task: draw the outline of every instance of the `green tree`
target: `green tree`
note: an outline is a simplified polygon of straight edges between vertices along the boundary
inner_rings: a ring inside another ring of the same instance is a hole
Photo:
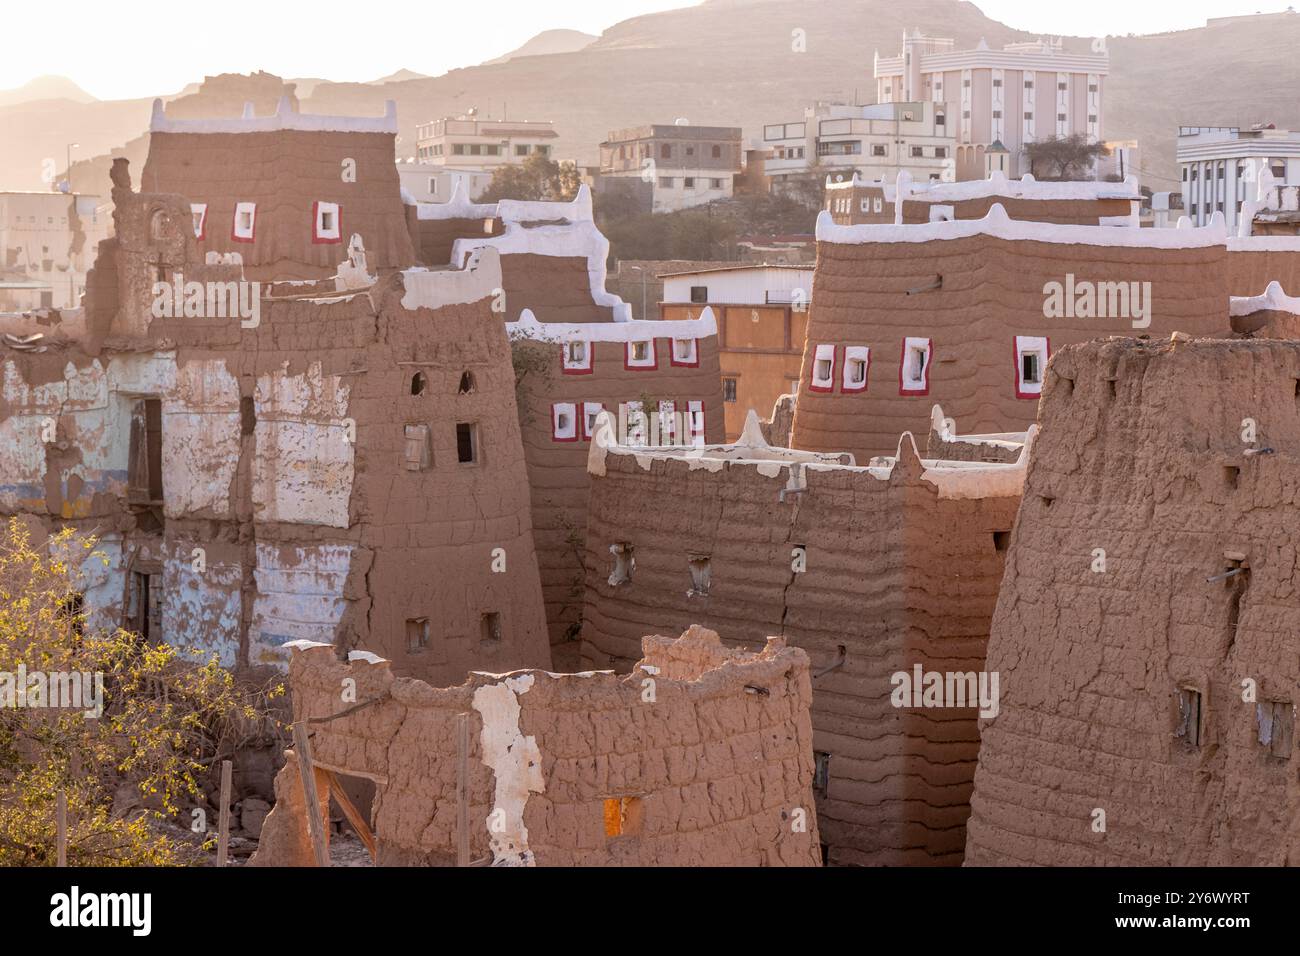
[[[574,162],[557,162],[537,153],[532,153],[524,163],[503,165],[497,168],[490,183],[476,201],[482,203],[493,203],[505,199],[528,201],[544,201],[567,202],[575,198],[582,182]]]
[[[189,839],[194,809],[206,803],[200,784],[223,747],[232,748],[235,736],[270,718],[264,709],[267,698],[281,695],[282,687],[249,691],[237,688],[232,674],[212,659],[184,660],[181,651],[169,645],[150,645],[125,630],[93,631],[81,610],[77,569],[86,561],[105,560],[90,538],[78,540],[69,529],[34,547],[27,527],[15,518],[0,528],[0,681],[8,693],[0,712],[0,865],[54,865],[57,797],[62,793],[67,800],[68,864],[77,866],[172,865],[201,860],[197,839]],[[98,675],[102,681],[102,709],[54,707],[53,689],[45,690],[44,706],[18,705],[14,675],[31,674]],[[135,789],[146,810],[114,812],[114,796],[124,785]]]
[[[1025,153],[1030,163],[1030,171],[1038,179],[1060,181],[1080,179],[1098,158],[1109,155],[1109,148],[1103,143],[1089,143],[1083,134],[1076,133],[1065,137],[1054,137],[1026,144]]]

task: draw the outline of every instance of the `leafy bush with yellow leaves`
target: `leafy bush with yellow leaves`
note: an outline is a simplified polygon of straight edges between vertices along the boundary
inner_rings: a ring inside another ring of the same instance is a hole
[[[75,866],[172,865],[198,862],[206,832],[190,833],[196,807],[205,808],[206,798],[200,784],[214,762],[229,755],[241,730],[268,723],[268,700],[283,693],[283,688],[244,688],[213,658],[165,644],[150,644],[124,629],[93,629],[83,611],[79,584],[84,561],[108,561],[95,547],[95,540],[66,529],[37,544],[25,524],[14,517],[0,532],[0,865],[54,865],[56,854],[56,803],[60,792],[67,798],[68,863]],[[31,682],[34,674],[92,675],[82,687],[102,687],[102,708],[65,706],[68,697],[56,698],[55,681],[18,686],[20,676]],[[114,812],[114,797],[124,785],[137,789],[144,809]]]

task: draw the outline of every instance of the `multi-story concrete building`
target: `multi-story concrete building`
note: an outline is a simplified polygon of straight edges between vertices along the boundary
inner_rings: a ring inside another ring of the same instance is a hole
[[[733,195],[734,177],[742,171],[741,128],[734,127],[695,126],[680,123],[673,125],[649,125],[612,131],[601,145],[601,176],[617,178],[639,178],[652,184],[652,207],[654,212],[668,212],[729,198]]]
[[[950,104],[946,125],[956,138],[956,179],[983,178],[987,173],[986,152],[998,142],[1009,152],[1008,177],[1016,177],[1030,171],[1023,150],[1027,143],[1082,133],[1091,143],[1101,140],[1103,86],[1109,63],[1107,52],[1068,53],[1059,39],[1010,44],[994,51],[982,40],[973,50],[957,51],[951,38],[926,37],[915,31],[904,36],[902,53],[892,57],[875,56],[876,96],[881,103],[922,101]]]
[[[1244,201],[1255,199],[1261,172],[1266,168],[1275,186],[1300,185],[1300,132],[1272,128],[1271,124],[1244,129],[1233,127],[1180,127],[1176,158],[1181,168],[1182,192],[1187,217],[1196,225],[1205,225],[1215,212],[1223,212],[1230,232],[1238,232],[1241,207]]]
[[[781,395],[797,393],[813,279],[813,267],[761,264],[712,267],[661,275],[664,290],[659,315],[664,320],[698,319],[708,307],[717,319],[726,437],[729,442],[739,438],[750,409],[766,418]]]
[[[944,104],[925,101],[880,103],[871,105],[817,104],[805,110],[803,121],[765,125],[763,142],[772,151],[764,166],[775,190],[784,191],[794,179],[812,172],[850,181],[855,173],[866,179],[894,179],[904,169],[918,181],[954,179],[956,142],[949,128],[948,112]]]
[[[558,136],[551,121],[506,121],[468,115],[454,118],[445,118],[417,126],[417,160],[439,166],[493,170],[504,165],[521,164],[533,155],[551,157],[553,140]]]
[[[75,308],[85,287],[87,271],[93,263],[98,242],[107,237],[108,216],[99,212],[101,197],[57,192],[0,192],[0,312],[42,308]]]
[[[494,174],[491,170],[466,167],[453,167],[426,162],[398,162],[397,167],[402,189],[416,202],[448,203],[460,185],[467,197],[478,197],[490,184]]]

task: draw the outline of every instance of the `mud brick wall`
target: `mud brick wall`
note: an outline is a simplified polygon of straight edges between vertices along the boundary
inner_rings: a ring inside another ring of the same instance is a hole
[[[613,322],[613,308],[596,305],[593,299],[588,259],[581,257],[507,253],[502,256],[503,289],[506,293],[506,321],[517,321],[524,308],[532,311],[539,322],[546,323]]]
[[[890,675],[920,662],[926,670],[979,672],[1004,560],[993,533],[1010,531],[1017,497],[942,498],[904,438],[904,458],[890,473],[830,465],[804,465],[807,491],[781,502],[792,466],[774,461],[694,460],[611,452],[604,457],[604,475],[593,475],[587,542],[582,666],[627,669],[636,657],[638,631],[703,623],[732,644],[759,645],[771,634],[809,652],[815,673],[844,662],[812,680],[815,748],[830,755],[827,788],[818,797],[819,827],[832,864],[954,865],[962,861],[968,803],[979,741],[973,709],[895,709]],[[635,563],[632,580],[611,586],[611,544],[631,544]],[[708,555],[711,578],[707,594],[695,593],[688,560]],[[791,553],[797,544],[806,548],[806,572],[794,573]]]
[[[312,750],[316,766],[376,781],[373,822],[382,864],[453,865],[456,845],[457,714],[467,714],[470,723],[469,782],[470,857],[507,865],[578,866],[816,866],[820,861],[816,819],[811,795],[813,769],[808,656],[776,639],[755,655],[722,648],[716,634],[697,628],[677,638],[646,637],[644,657],[634,674],[620,678],[608,673],[565,675],[523,670],[506,676],[475,673],[460,687],[441,688],[393,676],[388,663],[339,663],[326,647],[297,650],[289,672],[296,719],[339,713],[344,678],[355,679],[357,702],[381,698],[381,702],[334,721],[313,726]],[[258,863],[302,863],[301,841],[263,842]],[[606,829],[606,800],[630,800],[620,835]],[[268,831],[279,833],[279,823],[268,818]],[[299,773],[291,763],[283,774]]]
[[[983,233],[954,238],[908,241],[900,230],[928,230],[938,237],[953,225],[856,228],[886,230],[898,241],[820,242],[792,443],[798,449],[851,451],[859,461],[892,452],[900,432],[928,433],[930,407],[937,402],[970,433],[1023,431],[1036,418],[1037,400],[1017,397],[1015,335],[1048,337],[1053,352],[1064,345],[1108,335],[1161,334],[1228,334],[1228,296],[1223,242],[1183,248],[1153,248],[1140,245],[1087,245],[1076,242],[1011,240]],[[1046,318],[1044,286],[1051,281],[1064,283],[1069,273],[1079,282],[1151,282],[1151,327],[1135,331],[1130,318]],[[901,394],[900,374],[904,337],[930,338],[932,345],[928,394]],[[871,348],[867,387],[863,392],[844,393],[841,383],[845,346],[867,346]],[[830,393],[810,389],[816,347],[836,345],[835,385]],[[1119,235],[1121,229],[1014,224],[1021,229],[1076,230],[1096,236]],[[933,284],[941,276],[942,287],[907,294]]]
[[[1300,487],[1300,345],[1289,341],[1158,341],[1113,340],[1065,348],[1054,358],[988,649],[988,667],[1001,672],[1002,707],[996,719],[981,722],[982,743],[968,830],[967,861],[974,864],[1105,865],[1300,865],[1300,754],[1292,746],[1300,668],[1300,597],[1295,586],[1297,555],[1291,528]],[[1185,722],[1180,696],[1199,694],[1199,721]],[[1256,422],[1256,441],[1242,441],[1245,418]],[[1239,565],[1249,571],[1225,579],[1207,580]],[[1105,550],[1104,572],[1095,571],[1095,548]],[[1256,686],[1256,701],[1243,700],[1247,678]],[[1104,811],[1104,833],[1094,828],[1097,810]],[[1245,455],[1251,447],[1273,449],[1268,454]]]
[[[1227,259],[1228,293],[1234,296],[1256,296],[1262,294],[1271,281],[1278,281],[1286,293],[1293,296],[1300,295],[1300,239],[1260,238],[1230,239]]]
[[[416,256],[400,194],[400,182],[394,162],[394,134],[377,132],[280,130],[272,132],[153,132],[141,182],[142,192],[182,194],[189,203],[207,203],[206,235],[198,242],[199,262],[208,251],[241,253],[248,279],[316,278],[333,275],[353,233],[362,235],[371,269],[383,273],[415,264]],[[314,242],[313,204],[320,201],[340,204],[340,241]],[[232,239],[236,203],[257,202],[254,242],[242,242]],[[344,161],[355,162],[355,181],[344,180]]]
[[[500,235],[503,230],[503,224],[499,218],[457,218],[441,219],[419,218],[415,206],[407,206],[408,220],[419,261],[430,267],[445,266],[451,262],[452,247],[457,239]]]
[[[717,337],[697,339],[698,368],[670,365],[672,339],[654,339],[660,366],[653,370],[625,369],[626,342],[590,342],[594,355],[592,374],[564,374],[560,343],[539,345],[553,354],[553,374],[526,379],[520,395],[524,450],[532,499],[532,519],[555,667],[566,670],[577,669],[579,658],[576,639],[582,611],[589,486],[587,463],[590,439],[580,434],[579,441],[555,441],[552,430],[552,403],[600,404],[616,418],[620,404],[649,400],[646,413],[653,416],[656,401],[673,401],[678,413],[687,413],[691,401],[703,401],[706,443],[723,439],[724,423]]]

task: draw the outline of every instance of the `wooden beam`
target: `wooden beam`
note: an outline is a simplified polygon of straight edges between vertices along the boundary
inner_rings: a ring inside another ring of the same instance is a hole
[[[227,865],[229,838],[231,787],[232,761],[223,759],[221,775],[217,855],[217,867],[223,867]]]
[[[330,867],[330,859],[319,802],[307,725],[306,721],[298,721],[293,724],[296,757],[298,761],[306,806],[308,825],[317,865],[321,867]]]
[[[468,820],[468,764],[470,744],[469,713],[459,713],[457,718],[458,754],[457,779],[457,867],[470,866],[470,846]]]
[[[360,812],[351,801],[344,790],[336,773],[331,769],[322,770],[329,781],[331,789],[331,795],[337,803],[344,815],[367,849],[373,862],[377,863],[377,843],[369,828],[368,824]]]
[[[56,796],[56,843],[57,867],[67,867],[67,798],[65,792],[61,791]]]

